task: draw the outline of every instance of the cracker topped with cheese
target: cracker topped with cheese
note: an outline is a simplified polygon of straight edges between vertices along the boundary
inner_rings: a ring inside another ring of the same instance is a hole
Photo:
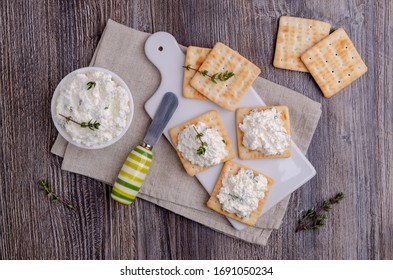
[[[208,207],[213,210],[228,217],[250,226],[254,226],[258,220],[261,213],[271,188],[274,182],[273,179],[257,171],[252,170],[240,164],[229,161],[227,161],[222,170],[210,198],[207,203]]]
[[[244,160],[249,159],[272,158],[286,158],[291,156],[291,146],[290,125],[288,107],[284,106],[263,106],[265,107],[247,108],[239,108],[236,113],[236,121],[237,137],[239,158]]]
[[[170,135],[179,157],[187,173],[191,176],[193,176],[200,172],[218,164],[226,161],[235,157],[235,152],[230,139],[222,122],[217,111],[213,110],[169,130]]]
[[[230,48],[222,43],[218,42],[211,51],[205,60],[199,68],[199,74],[195,74],[189,83],[193,88],[218,105],[229,111],[234,111],[238,104],[252,84],[261,72],[261,69],[251,62],[242,56],[236,51]]]

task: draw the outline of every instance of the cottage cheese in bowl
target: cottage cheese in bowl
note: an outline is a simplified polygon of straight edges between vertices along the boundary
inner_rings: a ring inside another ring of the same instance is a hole
[[[52,101],[52,117],[56,127],[62,136],[71,143],[79,147],[93,149],[104,148],[114,143],[121,138],[130,126],[133,114],[133,100],[129,89],[122,79],[112,72],[108,70],[96,67],[87,67],[76,70],[65,77],[60,83],[56,89]]]

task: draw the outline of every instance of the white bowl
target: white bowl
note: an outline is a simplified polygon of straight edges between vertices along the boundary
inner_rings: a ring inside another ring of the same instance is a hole
[[[78,147],[86,149],[99,149],[107,147],[113,144],[119,140],[126,132],[129,128],[131,124],[133,116],[134,110],[134,104],[131,92],[125,82],[116,74],[106,69],[98,67],[84,67],[76,70],[70,73],[62,79],[56,88],[53,95],[51,103],[51,109],[52,119],[56,128],[63,138],[67,140],[70,143]],[[69,79],[75,76],[77,74],[86,73],[88,72],[103,72],[112,76],[113,80],[121,86],[127,91],[129,97],[130,103],[130,112],[127,117],[127,121],[126,125],[121,133],[116,137],[108,141],[101,144],[91,146],[87,146],[77,142],[73,140],[66,130],[58,123],[56,109],[56,105],[60,90],[64,83]]]

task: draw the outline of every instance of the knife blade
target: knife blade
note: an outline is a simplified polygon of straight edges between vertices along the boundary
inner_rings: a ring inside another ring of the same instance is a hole
[[[155,114],[152,122],[149,128],[143,141],[146,146],[153,147],[157,142],[162,133],[172,116],[176,109],[178,105],[178,100],[176,95],[171,92],[167,92],[164,96]]]

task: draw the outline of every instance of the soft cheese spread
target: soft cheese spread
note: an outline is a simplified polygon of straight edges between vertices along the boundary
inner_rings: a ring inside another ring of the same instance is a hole
[[[217,197],[222,205],[223,210],[235,214],[239,217],[244,218],[249,216],[251,212],[252,212],[258,208],[259,201],[265,197],[265,193],[267,190],[267,178],[261,175],[255,176],[251,170],[242,169],[235,175],[227,174],[226,173],[222,181],[222,186],[219,191]]]
[[[111,75],[100,71],[94,71],[90,72],[77,74],[66,80],[64,85],[60,89],[56,105],[56,110],[58,121],[65,129],[74,141],[86,146],[93,146],[105,143],[118,136],[123,131],[126,126],[131,109],[130,99],[126,89],[114,81]],[[67,120],[59,114],[66,116],[79,123],[92,121],[96,121],[100,123],[99,129],[82,128],[81,126]]]
[[[215,165],[221,162],[221,160],[227,156],[229,152],[226,148],[226,145],[224,140],[217,129],[213,129],[208,127],[204,122],[199,122],[195,125],[191,125],[187,127],[179,133],[178,138],[178,143],[177,148],[182,154],[184,158],[194,164],[201,166],[210,166]],[[198,150],[201,146],[204,142],[205,151],[203,154],[199,153],[198,155]],[[198,137],[198,132],[202,136]]]
[[[242,144],[247,148],[251,150],[256,150],[266,155],[275,155],[284,153],[288,148],[291,139],[286,130],[283,122],[280,118],[281,114],[274,106],[272,109],[268,109],[260,112],[255,110],[245,117],[243,121],[239,126],[240,130],[244,132],[244,135]]]

